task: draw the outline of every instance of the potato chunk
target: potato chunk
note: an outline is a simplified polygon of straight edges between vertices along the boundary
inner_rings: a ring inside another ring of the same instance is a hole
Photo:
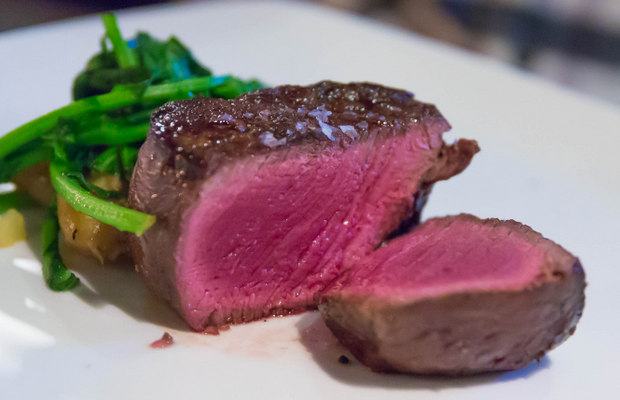
[[[60,196],[58,196],[58,214],[59,224],[66,243],[75,248],[92,255],[102,263],[106,260],[114,260],[123,253],[127,252],[127,239],[124,233],[111,226],[106,224],[76,210]]]
[[[114,260],[122,254],[128,252],[127,239],[126,234],[113,227],[82,213],[77,211],[62,198],[58,195],[58,213],[59,223],[64,236],[65,242],[75,248],[92,255],[102,263],[106,260]],[[106,190],[121,190],[122,184],[118,175],[113,175],[103,174],[101,175],[93,176],[91,180],[93,184]]]
[[[11,246],[17,242],[22,241],[26,239],[26,234],[24,218],[21,213],[14,209],[11,209],[0,215],[0,248],[8,247]]]
[[[40,163],[27,168],[20,172],[11,179],[16,185],[18,190],[27,194],[33,198],[39,203],[43,205],[48,205],[53,198],[54,194],[54,190],[51,184],[49,174],[49,164],[47,163]]]

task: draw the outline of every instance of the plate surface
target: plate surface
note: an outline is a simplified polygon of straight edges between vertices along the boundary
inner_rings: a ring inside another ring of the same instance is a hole
[[[164,399],[190,397],[329,399],[480,399],[487,398],[518,399],[617,398],[620,385],[616,370],[620,354],[620,270],[616,253],[620,246],[620,168],[618,164],[620,110],[611,105],[583,97],[503,65],[419,37],[358,18],[304,4],[266,3],[234,3],[195,4],[142,9],[118,14],[125,36],[142,29],[164,38],[173,32],[193,49],[196,56],[216,72],[259,78],[271,83],[309,83],[327,78],[344,81],[374,81],[414,91],[419,99],[436,103],[455,129],[445,139],[477,138],[483,150],[463,174],[435,186],[424,217],[466,212],[485,217],[513,218],[526,223],[579,256],[586,270],[588,282],[586,311],[575,335],[539,363],[519,371],[465,379],[447,379],[373,374],[356,362],[343,366],[336,359],[346,353],[335,341],[314,313],[238,326],[216,337],[191,333],[167,307],[154,299],[128,266],[102,266],[72,254],[69,263],[79,273],[84,284],[74,292],[58,294],[44,288],[38,258],[40,215],[29,218],[29,240],[0,252],[0,399]],[[97,50],[102,28],[97,18],[92,17],[0,34],[0,132],[5,132],[33,118],[68,102],[71,80]],[[166,331],[174,335],[175,345],[155,351],[148,346]]]

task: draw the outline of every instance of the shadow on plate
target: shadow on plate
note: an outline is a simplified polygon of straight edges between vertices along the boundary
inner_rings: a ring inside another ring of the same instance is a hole
[[[174,311],[167,305],[154,296],[142,281],[134,269],[128,257],[116,263],[102,265],[96,260],[76,252],[61,244],[61,253],[66,266],[80,277],[81,284],[71,291],[80,299],[94,308],[100,308],[108,304],[115,306],[136,320],[147,322],[180,331],[189,331],[188,327]],[[37,212],[25,215],[26,226],[28,233],[28,245],[40,261],[41,259],[41,243],[40,232],[43,213]]]
[[[449,389],[476,386],[523,379],[549,367],[551,363],[547,356],[537,362],[533,362],[528,366],[517,371],[498,373],[490,373],[469,377],[455,378],[436,376],[419,376],[400,374],[375,373],[361,363],[347,350],[342,346],[324,323],[318,312],[304,314],[297,324],[301,342],[311,354],[314,360],[330,377],[341,382],[352,385],[368,387],[378,387],[398,389],[414,389],[438,391],[444,389]],[[345,356],[349,363],[343,363],[338,360]]]
[[[108,304],[112,304],[136,320],[143,321],[180,331],[189,331],[188,327],[172,309],[153,295],[135,271],[129,259],[112,264],[101,265],[92,259],[65,248],[62,254],[68,268],[77,273],[85,284],[79,285],[73,292],[83,301],[95,308]]]

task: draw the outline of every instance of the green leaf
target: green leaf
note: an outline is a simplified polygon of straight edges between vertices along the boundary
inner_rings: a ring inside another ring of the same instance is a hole
[[[93,69],[84,71],[77,76],[74,82],[73,93],[74,100],[110,92],[116,85],[124,85],[140,83],[147,85],[151,75],[150,71],[142,67],[133,67],[129,68],[105,68]]]
[[[207,76],[211,76],[211,71],[200,64],[192,55],[188,48],[181,43],[177,38],[172,37],[167,41],[161,41],[156,39],[144,32],[139,32],[135,40],[135,50],[140,60],[141,64],[152,73],[152,82],[155,84],[167,81],[175,82],[191,78]]]
[[[121,67],[118,62],[114,53],[109,51],[106,49],[101,52],[95,55],[87,62],[86,70],[89,71],[93,70],[106,69],[117,69]],[[105,39],[101,42],[104,44],[106,43]]]
[[[64,291],[72,289],[79,283],[79,279],[70,271],[66,268],[60,256],[58,235],[59,233],[59,225],[57,215],[56,203],[54,201],[48,210],[47,216],[43,223],[41,236],[43,253],[42,273],[47,286],[54,291]]]
[[[10,209],[22,210],[34,207],[36,203],[33,199],[26,195],[20,192],[15,191],[13,192],[0,194],[0,215],[4,213]]]

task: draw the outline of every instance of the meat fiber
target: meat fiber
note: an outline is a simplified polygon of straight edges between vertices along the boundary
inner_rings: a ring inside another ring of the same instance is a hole
[[[168,103],[154,114],[150,131],[140,153],[130,186],[130,205],[137,210],[156,215],[157,223],[140,237],[133,238],[132,249],[137,269],[154,292],[171,304],[195,331],[315,308],[319,297],[328,287],[337,287],[345,272],[377,248],[392,231],[413,226],[433,183],[461,172],[479,149],[474,141],[462,140],[448,147],[441,136],[450,126],[434,106],[416,101],[411,93],[370,84],[345,84],[322,82],[308,87],[288,86],[260,90],[232,100],[202,98]]]
[[[470,215],[432,219],[415,228],[412,233],[394,240],[363,261],[342,289],[329,295],[327,300],[320,308],[327,325],[344,345],[362,362],[376,371],[460,375],[499,370],[512,370],[525,366],[562,342],[573,333],[584,306],[584,273],[578,259],[559,246],[528,227],[514,221],[482,220]]]

